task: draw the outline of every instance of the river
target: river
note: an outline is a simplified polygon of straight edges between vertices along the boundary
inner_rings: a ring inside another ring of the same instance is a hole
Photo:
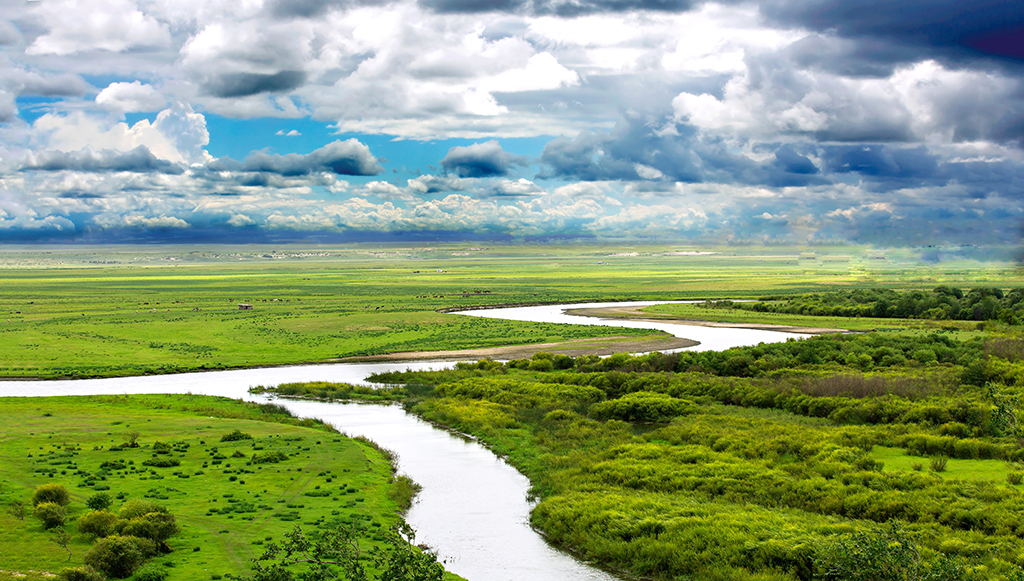
[[[613,581],[617,578],[550,547],[529,525],[528,479],[481,445],[460,439],[392,406],[326,403],[276,399],[298,416],[321,418],[349,435],[362,435],[395,452],[399,458],[399,469],[424,487],[405,518],[417,532],[417,541],[433,547],[448,569],[472,581]],[[408,369],[440,369],[454,364],[450,362],[406,362],[312,365],[106,379],[0,382],[0,395],[9,396],[188,393],[267,401],[267,397],[248,394],[249,386],[305,381],[364,383],[367,376],[377,372]],[[736,328],[715,328],[656,322],[611,320],[565,315],[563,309],[657,304],[653,302],[599,303],[469,311],[461,314],[480,317],[655,329],[702,342],[688,349],[720,349],[763,342],[776,342],[805,335]]]

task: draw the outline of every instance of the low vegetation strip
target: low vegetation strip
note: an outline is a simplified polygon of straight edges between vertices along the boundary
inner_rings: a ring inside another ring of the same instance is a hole
[[[267,545],[280,541],[298,525],[313,533],[323,528],[352,530],[366,551],[378,545],[400,521],[399,512],[416,486],[395,475],[386,455],[369,443],[348,439],[316,421],[291,418],[281,406],[249,404],[212,396],[144,396],[0,398],[0,501],[0,578],[41,579],[68,568],[68,579],[90,579],[89,566],[110,578],[160,579],[189,581],[247,576]]]
[[[1024,556],[1024,463],[1017,403],[1024,394],[1024,364],[1012,336],[963,339],[944,334],[876,333],[860,335],[828,335],[803,341],[735,349],[720,353],[683,353],[574,358],[543,353],[506,363],[485,360],[444,371],[381,374],[377,380],[417,387],[407,406],[429,420],[478,437],[529,476],[539,503],[532,514],[533,523],[553,542],[612,568],[653,579],[820,579],[873,578],[868,570],[851,571],[851,552],[870,556],[869,562],[900,563],[902,579],[924,574],[930,579],[1020,579]]]

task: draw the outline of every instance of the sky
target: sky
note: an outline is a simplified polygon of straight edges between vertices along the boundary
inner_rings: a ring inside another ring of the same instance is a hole
[[[185,242],[208,243],[404,241],[653,241],[683,244],[865,244],[884,246],[1015,244],[1021,235],[1024,200],[1024,1],[977,0],[774,0],[770,2],[659,0],[0,0],[0,244]]]

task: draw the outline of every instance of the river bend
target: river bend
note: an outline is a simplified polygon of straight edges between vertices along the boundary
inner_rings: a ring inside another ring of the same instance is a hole
[[[528,479],[477,442],[464,441],[405,412],[398,406],[327,403],[276,399],[298,416],[322,418],[347,434],[365,436],[399,455],[399,469],[424,487],[406,517],[417,532],[417,540],[434,548],[448,569],[472,581],[613,581],[617,578],[550,547],[529,525]],[[452,362],[405,362],[312,365],[106,379],[0,382],[0,396],[36,396],[181,393],[212,395],[266,402],[268,397],[248,394],[249,386],[305,381],[363,383],[371,373],[407,369],[436,369],[451,366]],[[704,327],[660,322],[604,319],[566,315],[564,309],[651,305],[657,302],[597,303],[466,311],[462,315],[517,320],[655,329],[701,342],[690,349],[705,350],[780,341],[806,335],[749,329]]]

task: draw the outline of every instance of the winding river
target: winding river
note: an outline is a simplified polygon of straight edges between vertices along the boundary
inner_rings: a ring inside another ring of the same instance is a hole
[[[435,548],[448,569],[472,581],[613,581],[617,578],[550,547],[529,525],[528,479],[482,446],[435,428],[396,406],[346,404],[277,400],[299,416],[322,418],[349,435],[364,435],[399,455],[399,469],[424,487],[406,517],[417,532],[417,541]],[[361,383],[372,373],[391,370],[440,368],[453,364],[449,362],[404,362],[314,365],[107,379],[0,382],[0,396],[23,396],[173,393],[188,393],[267,401],[267,397],[249,395],[250,386],[314,380]],[[716,328],[656,322],[612,320],[566,315],[564,309],[651,305],[656,302],[578,304],[469,311],[463,315],[518,320],[657,329],[701,342],[691,350],[721,349],[764,342],[777,342],[807,335],[735,328]]]

